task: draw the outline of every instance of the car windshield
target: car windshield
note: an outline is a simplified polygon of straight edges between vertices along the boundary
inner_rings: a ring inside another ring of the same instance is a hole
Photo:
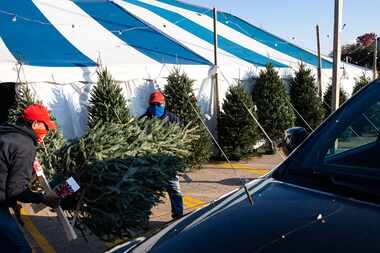
[[[325,156],[323,161],[325,165],[334,165],[355,167],[359,169],[362,167],[367,168],[380,168],[377,157],[380,155],[379,143],[380,123],[380,95],[375,101],[367,106],[364,110],[353,116],[351,121],[346,123],[348,125],[337,133],[336,138],[332,138],[329,148]]]

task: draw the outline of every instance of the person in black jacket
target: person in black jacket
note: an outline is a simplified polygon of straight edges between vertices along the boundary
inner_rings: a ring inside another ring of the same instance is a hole
[[[24,111],[22,119],[15,125],[4,123],[0,125],[0,242],[1,252],[32,252],[30,247],[23,235],[16,222],[10,214],[9,208],[17,206],[17,202],[30,203],[43,203],[51,207],[56,207],[58,204],[58,197],[52,193],[45,194],[34,192],[29,189],[29,185],[32,179],[32,168],[36,153],[36,146],[40,143],[47,134],[49,130],[57,128],[50,118],[48,111],[44,106],[37,104],[28,106]]]
[[[177,116],[173,113],[167,111],[165,107],[165,100],[163,95],[160,91],[156,91],[151,94],[149,101],[149,106],[145,114],[140,117],[140,119],[146,117],[150,119],[152,118],[156,118],[172,123],[179,124],[180,122]],[[171,203],[171,210],[173,219],[177,219],[183,216],[183,201],[182,194],[180,188],[179,179],[177,175],[174,179],[169,181],[167,190]]]

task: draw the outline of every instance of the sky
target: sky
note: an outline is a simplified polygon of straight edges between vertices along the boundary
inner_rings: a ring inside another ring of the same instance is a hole
[[[307,49],[316,50],[316,36],[315,27],[318,23],[320,27],[321,45],[322,53],[328,55],[332,50],[333,46],[334,4],[335,0],[184,0],[182,1],[210,8],[214,6],[219,10],[231,13],[244,19],[255,25],[268,31],[280,37]],[[378,13],[380,9],[380,0],[343,0],[343,24],[345,24],[342,34],[342,44],[353,43],[358,36],[368,32],[373,32],[380,35],[380,21],[378,17]]]

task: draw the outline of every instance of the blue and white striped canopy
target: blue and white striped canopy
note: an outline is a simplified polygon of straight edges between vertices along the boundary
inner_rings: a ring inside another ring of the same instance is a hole
[[[93,67],[100,58],[105,65],[143,64],[213,65],[213,29],[212,10],[173,0],[72,0],[16,0],[0,0],[0,63],[20,62],[29,66],[54,67]],[[233,15],[223,12],[218,12],[219,58],[220,65],[263,66],[269,63],[282,69],[301,61],[316,67],[317,59],[315,54],[299,47],[267,32]],[[332,64],[328,59],[323,59],[323,68],[331,68]]]

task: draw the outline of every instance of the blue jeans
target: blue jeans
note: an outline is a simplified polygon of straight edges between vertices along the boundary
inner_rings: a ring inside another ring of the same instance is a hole
[[[10,213],[8,208],[0,207],[0,246],[1,252],[8,252],[27,253],[31,253],[32,251],[17,223]]]
[[[167,192],[168,192],[171,204],[172,219],[173,218],[178,218],[182,216],[183,216],[183,201],[182,194],[180,190],[179,178],[177,175],[176,178],[168,182]]]

